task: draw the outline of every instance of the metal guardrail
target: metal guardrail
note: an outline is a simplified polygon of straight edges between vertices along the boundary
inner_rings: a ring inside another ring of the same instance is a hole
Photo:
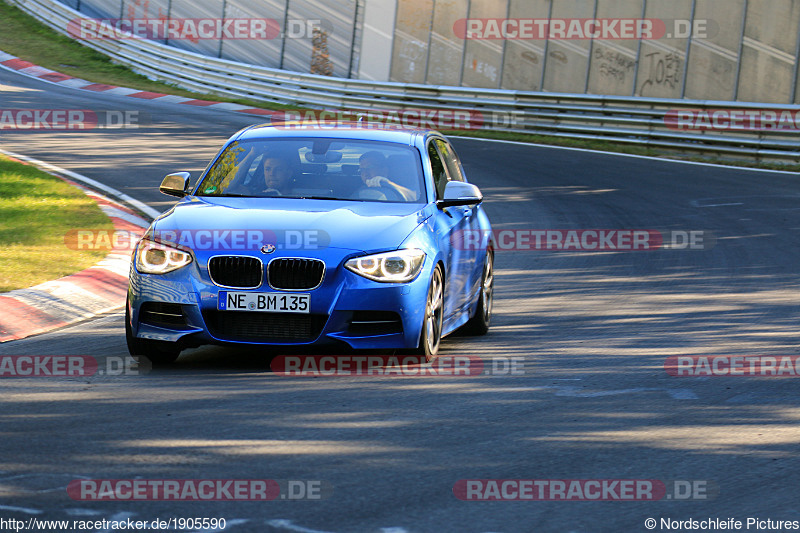
[[[491,130],[582,139],[602,140],[655,148],[768,161],[800,162],[800,143],[797,130],[729,131],[677,131],[667,126],[666,113],[685,110],[735,109],[744,111],[791,110],[800,114],[800,106],[714,101],[681,100],[517,91],[365,81],[296,73],[205,56],[143,39],[115,40],[82,40],[86,45],[148,77],[194,91],[306,107],[367,110],[380,109],[473,110],[490,117],[513,117],[515,123]],[[80,13],[55,0],[9,0],[14,4],[60,33],[68,35],[67,25],[70,20],[83,17]]]

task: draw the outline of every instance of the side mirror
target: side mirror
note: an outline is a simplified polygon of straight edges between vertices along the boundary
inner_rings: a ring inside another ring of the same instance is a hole
[[[443,208],[455,206],[477,205],[482,202],[483,196],[479,188],[475,185],[463,182],[451,181],[446,184],[443,196],[443,199],[437,201],[438,207]]]
[[[160,192],[164,194],[181,198],[185,196],[189,193],[191,173],[185,172],[179,172],[167,175],[163,180],[159,188]]]

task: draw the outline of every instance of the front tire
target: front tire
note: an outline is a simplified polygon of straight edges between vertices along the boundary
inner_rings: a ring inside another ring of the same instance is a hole
[[[444,285],[443,276],[441,267],[437,265],[433,273],[429,287],[426,302],[425,313],[422,330],[418,346],[413,352],[416,355],[425,356],[426,361],[430,362],[434,360],[438,354],[441,340],[443,317],[443,309],[444,301],[443,297]]]
[[[130,355],[134,357],[144,357],[148,359],[153,366],[165,366],[174,363],[180,355],[181,349],[176,343],[143,339],[139,339],[133,336],[131,327],[130,306],[126,301],[125,327],[126,331],[126,343]]]
[[[493,295],[493,283],[494,279],[493,266],[493,251],[487,250],[481,282],[480,294],[476,308],[475,314],[463,327],[464,332],[471,335],[483,335],[487,334],[489,329],[492,315]]]

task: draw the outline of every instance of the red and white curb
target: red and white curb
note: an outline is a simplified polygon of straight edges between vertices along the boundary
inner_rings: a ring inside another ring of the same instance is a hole
[[[71,76],[39,66],[7,53],[0,51],[0,67],[26,75],[53,84],[90,92],[162,102],[195,106],[259,116],[270,117],[274,115],[283,115],[278,111],[256,108],[233,103],[226,103],[195,99],[172,95],[92,82]]]
[[[62,327],[123,306],[127,290],[130,264],[130,250],[112,250],[102,262],[76,274],[28,288],[0,294],[0,342],[16,340]],[[281,112],[230,103],[208,101],[91,82],[42,67],[0,51],[0,67],[49,83],[84,91],[162,102],[195,106],[265,117],[270,117]],[[122,200],[152,218],[158,216],[159,212],[124,194],[101,183],[76,173],[24,156],[0,150],[0,152],[25,162],[31,163],[81,189],[97,201],[101,208],[111,219],[116,230],[132,232],[140,236],[150,223],[118,202],[75,183],[80,182]]]
[[[98,264],[75,274],[27,288],[0,294],[0,342],[20,339],[68,325],[123,306],[125,302],[130,264],[130,249],[114,249]],[[115,229],[141,236],[150,223],[127,207],[60,175],[67,172],[53,172],[53,165],[36,165],[46,167],[49,172],[83,191],[98,203],[101,209],[111,220]]]

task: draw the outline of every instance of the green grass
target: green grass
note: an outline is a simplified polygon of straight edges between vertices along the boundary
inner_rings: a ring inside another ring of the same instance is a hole
[[[0,155],[0,293],[31,286],[77,272],[95,264],[107,254],[107,250],[76,251],[65,245],[65,236],[70,229],[113,230],[113,224],[93,200],[78,189],[32,166],[17,162]]]
[[[114,64],[109,58],[67,37],[57,33],[4,0],[0,0],[0,50],[4,51],[50,69],[95,82],[128,87],[149,91],[173,94],[191,98],[230,102],[265,109],[300,109],[295,106],[245,99],[234,99],[212,94],[200,94],[181,89],[173,85],[150,80],[121,65]],[[450,134],[590,149],[594,150],[715,163],[723,165],[762,168],[800,172],[800,164],[786,164],[779,162],[758,162],[709,156],[635,146],[631,144],[597,140],[586,140],[520,133],[496,132],[484,130],[467,132],[461,131],[444,132]]]

